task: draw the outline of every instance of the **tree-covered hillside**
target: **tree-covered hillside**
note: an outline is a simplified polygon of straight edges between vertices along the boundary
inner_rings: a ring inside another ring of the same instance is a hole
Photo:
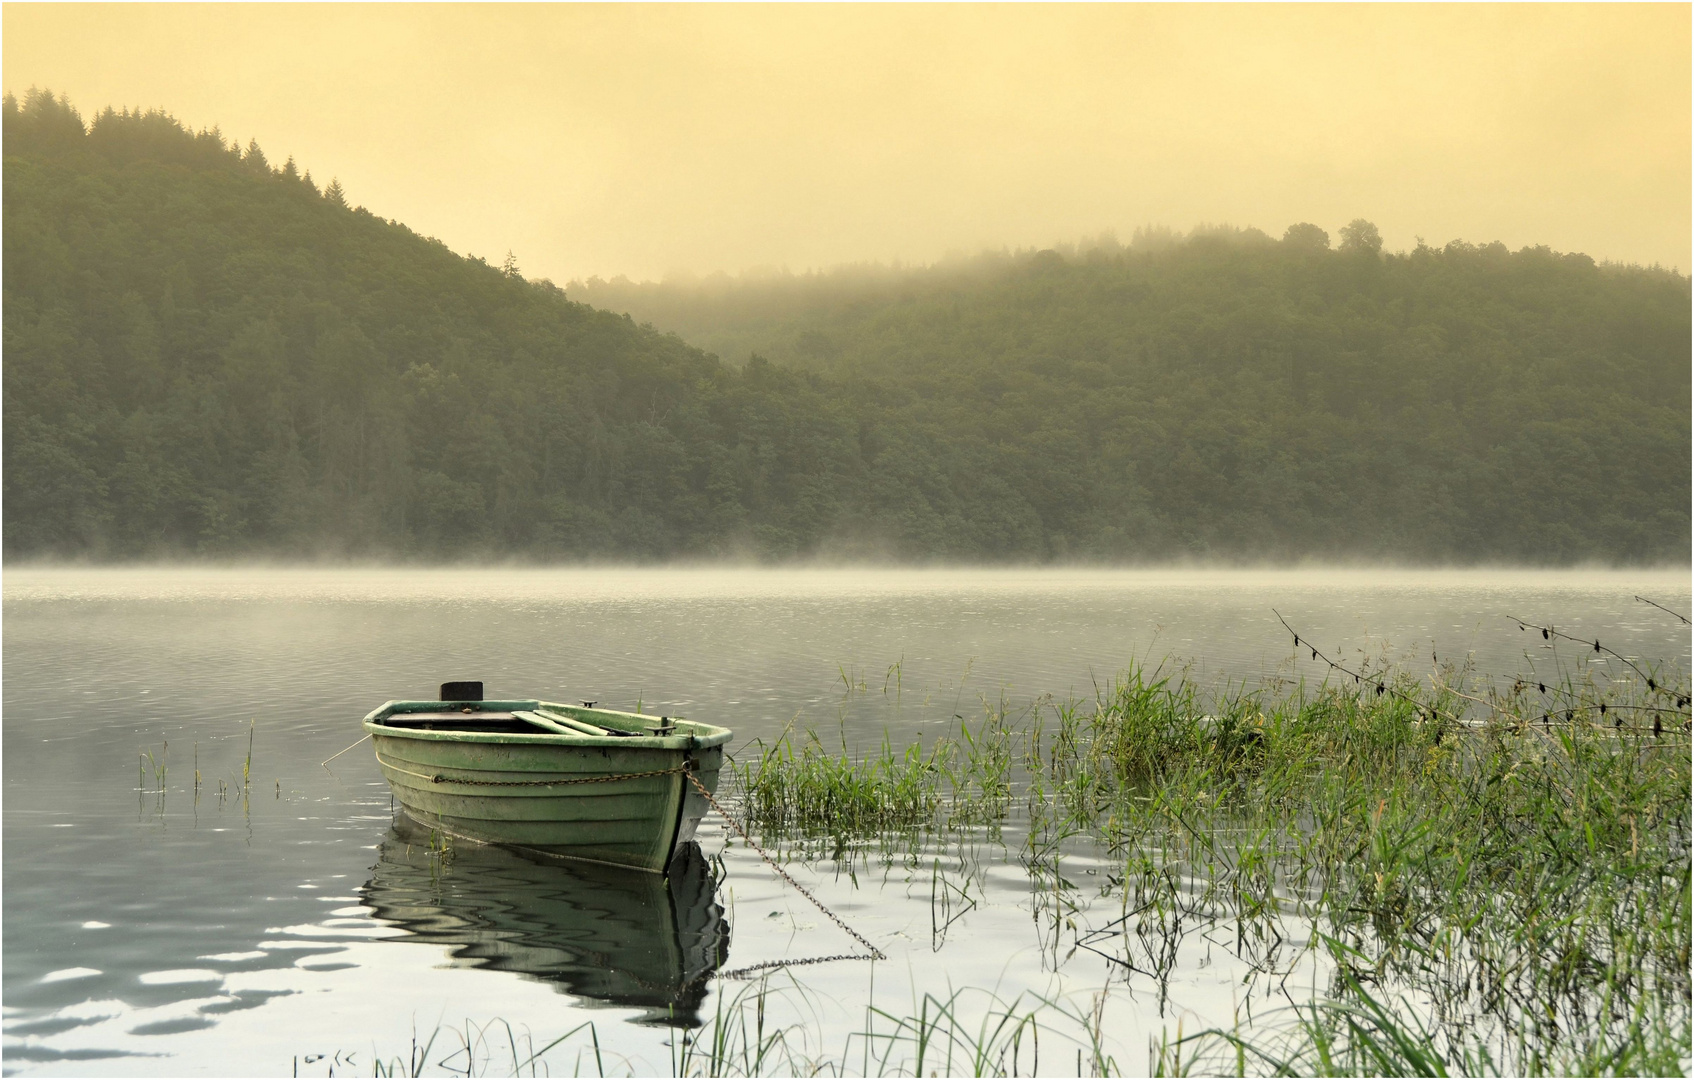
[[[322,192],[290,163],[275,169],[255,145],[237,153],[215,131],[191,134],[166,116],[102,112],[87,129],[67,106],[43,94],[4,105],[5,552],[131,556],[203,552],[665,556],[742,542],[790,549],[817,542],[828,501],[813,488],[841,489],[843,423],[804,378],[737,374],[681,342],[567,300],[558,289],[470,259],[344,202],[337,184]]]
[[[1447,560],[1686,559],[1689,550],[1689,279],[1670,273],[1597,267],[1583,257],[1457,246],[1384,257],[1362,226],[1335,252],[1309,226],[1280,241],[1238,233],[1117,251],[1041,253],[925,270],[714,288],[589,286],[576,296],[449,250],[347,202],[340,189],[156,113],[101,113],[87,126],[66,103],[35,93],[4,105],[4,541],[8,557],[220,554],[650,558],[726,554],[988,559],[1355,556]],[[573,300],[614,300],[640,317],[772,357],[729,365],[679,339]]]
[[[1265,552],[1280,556],[1360,554],[1451,560],[1504,559],[1545,562],[1687,558],[1690,496],[1690,290],[1688,277],[1657,269],[1596,265],[1588,256],[1457,243],[1385,256],[1372,225],[1352,223],[1334,251],[1324,230],[1300,224],[1278,242],[1255,230],[1205,229],[1186,239],[1155,232],[1124,248],[1108,241],[1081,250],[990,255],[907,272],[858,267],[815,276],[770,275],[637,285],[596,280],[570,286],[574,295],[735,356],[755,352],[775,362],[875,387],[887,405],[878,422],[953,445],[992,448],[1050,550]]]

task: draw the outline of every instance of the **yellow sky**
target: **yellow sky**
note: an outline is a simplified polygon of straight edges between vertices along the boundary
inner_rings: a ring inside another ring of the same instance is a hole
[[[87,116],[107,104],[166,108],[186,123],[258,140],[274,162],[291,154],[321,182],[338,176],[353,201],[495,262],[511,248],[526,274],[557,279],[783,266],[797,270],[854,261],[930,261],[951,251],[1041,245],[1154,223],[1185,229],[1202,222],[1255,225],[1275,235],[1300,219],[1334,230],[1356,216],[1376,221],[1391,249],[1458,238],[1585,251],[1599,258],[1690,267],[1690,5],[1559,6],[585,6],[45,5],[4,5],[3,82],[14,93],[36,85],[66,92]]]

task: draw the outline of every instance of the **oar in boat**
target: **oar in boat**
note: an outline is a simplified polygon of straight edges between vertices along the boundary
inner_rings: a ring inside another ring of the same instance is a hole
[[[579,721],[569,717],[548,715],[528,710],[520,710],[513,713],[515,717],[551,733],[568,735],[601,737],[624,734]]]

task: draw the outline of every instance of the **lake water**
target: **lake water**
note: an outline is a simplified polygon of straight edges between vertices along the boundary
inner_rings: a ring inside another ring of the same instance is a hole
[[[360,736],[359,717],[386,699],[431,697],[445,679],[483,679],[489,696],[590,700],[732,727],[738,747],[795,723],[857,748],[926,736],[988,700],[1084,696],[1132,663],[1173,660],[1206,684],[1276,677],[1321,678],[1273,612],[1339,659],[1387,658],[1426,673],[1431,652],[1500,675],[1582,668],[1592,655],[1548,648],[1513,619],[1541,621],[1686,672],[1691,654],[1687,627],[1632,597],[1642,594],[1687,614],[1691,597],[1687,570],[1595,572],[584,569],[526,570],[11,568],[4,577],[4,1067],[7,1074],[370,1075],[375,1061],[412,1067],[413,1041],[436,1035],[427,1070],[508,1073],[530,1053],[592,1021],[533,1064],[559,1072],[669,1073],[685,1033],[750,984],[716,976],[766,962],[850,952],[854,944],[708,817],[697,854],[668,883],[533,865],[494,849],[431,850],[429,839],[399,830],[368,744],[320,766]],[[1083,1013],[1112,985],[1101,1014],[1117,1070],[1145,1070],[1150,1038],[1232,1021],[1258,994],[1225,944],[1194,939],[1162,989],[1077,945],[1121,906],[1101,888],[1112,868],[1085,844],[1067,849],[1064,865],[1077,897],[1061,935],[1019,858],[1016,835],[964,832],[923,850],[789,851],[791,873],[890,956],[883,964],[843,961],[787,969],[778,988],[806,1053],[876,1071],[877,1041],[861,1038],[869,1005],[903,1017],[931,993],[979,1016],[1014,1000]],[[1072,1072],[1080,1046],[1042,1043],[1040,1070]],[[1289,977],[1321,978],[1309,963]]]

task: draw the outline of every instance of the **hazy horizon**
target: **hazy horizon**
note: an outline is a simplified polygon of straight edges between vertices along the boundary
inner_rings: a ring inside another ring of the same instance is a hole
[[[320,183],[338,177],[352,201],[495,264],[511,249],[525,275],[558,281],[821,270],[860,264],[922,265],[986,250],[1039,248],[1154,224],[1184,232],[1207,223],[1259,228],[1275,237],[1300,220],[1332,231],[1357,216],[1376,222],[1390,251],[1460,240],[1583,252],[1601,261],[1690,267],[1689,9],[1685,6],[887,8],[11,5],[4,10],[6,90],[63,92],[88,118],[108,105],[159,109],[308,168]]]

